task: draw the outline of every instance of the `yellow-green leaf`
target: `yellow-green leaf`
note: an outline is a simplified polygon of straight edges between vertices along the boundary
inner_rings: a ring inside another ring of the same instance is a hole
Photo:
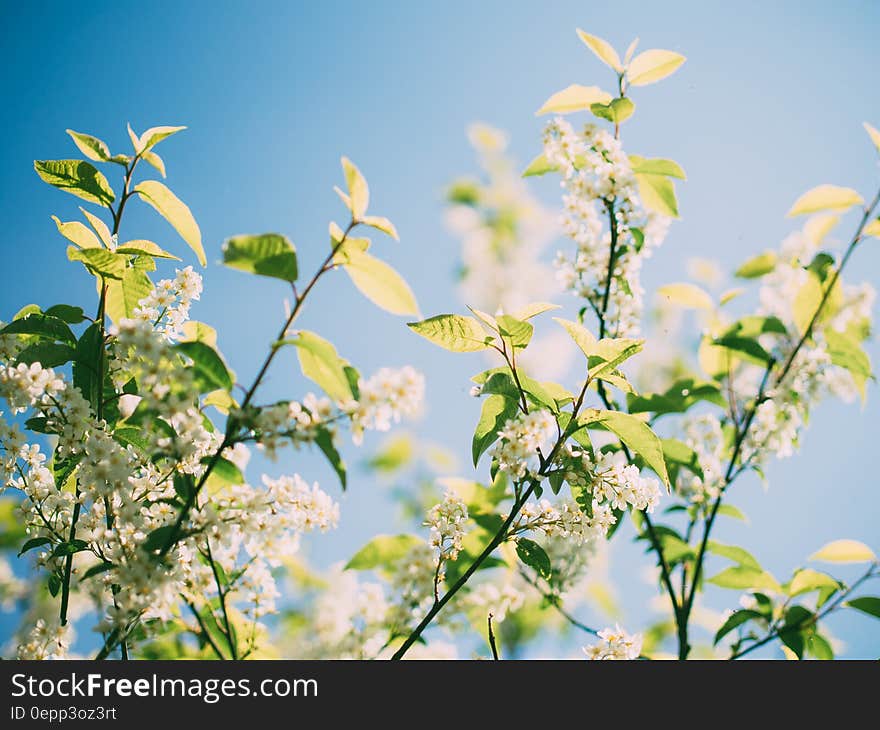
[[[80,133],[70,129],[65,130],[71,137],[78,148],[85,156],[92,160],[102,162],[110,161],[111,155],[109,148],[103,141],[91,135]]]
[[[543,153],[534,158],[523,172],[522,177],[538,176],[543,175],[556,170],[556,166],[551,163],[550,162]]]
[[[810,560],[843,563],[877,561],[877,555],[865,544],[855,540],[843,539],[828,543],[810,557]]]
[[[863,198],[854,189],[826,184],[812,188],[797,199],[786,215],[792,217],[827,210],[835,210],[844,211],[863,202]]]
[[[872,236],[880,238],[880,217],[871,221],[867,224],[863,230],[864,235]]]
[[[187,128],[184,126],[158,126],[147,129],[140,137],[139,142],[141,155],[143,158],[143,152],[149,151],[154,145],[172,135]]]
[[[471,317],[451,314],[441,314],[419,322],[407,323],[408,327],[421,336],[435,344],[454,352],[470,352],[488,349],[486,342],[487,336],[477,320]]]
[[[206,266],[206,257],[202,243],[200,230],[188,206],[178,198],[163,183],[153,180],[148,180],[140,183],[134,188],[134,192],[138,193],[141,198],[159,212],[175,229],[196,254],[200,263]]]
[[[546,114],[566,114],[589,109],[593,103],[606,104],[611,101],[612,96],[598,87],[573,84],[554,94],[548,99],[536,113],[538,116]]]
[[[870,124],[864,121],[863,125],[875,146],[880,153],[880,132],[874,127]]]
[[[137,239],[121,243],[116,250],[119,253],[138,256],[149,256],[157,258],[162,258],[180,261],[180,258],[164,250],[152,241],[140,239]]]
[[[628,66],[626,71],[629,84],[633,86],[641,86],[654,83],[667,77],[673,73],[685,62],[686,58],[682,55],[672,51],[659,49],[652,49],[643,52],[634,58]]]
[[[640,195],[645,206],[660,214],[675,218],[679,217],[678,208],[674,185],[668,177],[664,175],[637,173],[636,177]]]
[[[395,227],[388,218],[377,216],[365,216],[361,222],[366,225],[385,233],[394,239],[399,241],[399,237]]]
[[[788,595],[795,596],[815,590],[826,588],[836,590],[841,587],[841,583],[828,574],[806,568],[808,569],[799,569],[792,579],[788,587]]]
[[[166,171],[164,162],[160,156],[154,152],[148,150],[141,153],[141,158],[155,168],[162,176],[164,179],[166,176]]]
[[[577,29],[577,33],[582,41],[600,60],[618,73],[622,73],[623,67],[617,52],[608,42],[601,38],[587,33],[580,29]]]
[[[82,223],[78,221],[62,222],[58,217],[53,215],[52,219],[55,223],[60,234],[80,248],[102,248],[101,243],[95,233]]]
[[[152,284],[148,276],[144,271],[134,268],[126,268],[121,274],[120,278],[108,280],[107,285],[106,312],[112,322],[117,323],[122,319],[133,317],[136,309],[141,301],[149,295],[153,288]]]
[[[337,401],[349,401],[353,396],[350,385],[344,369],[346,363],[338,354],[332,343],[316,334],[308,331],[300,331],[294,338],[285,341],[296,346],[300,364],[303,374],[317,384],[332,398]]]
[[[804,233],[816,247],[820,246],[828,234],[836,225],[840,219],[837,215],[825,213],[821,213],[809,217],[803,227]]]
[[[748,260],[736,270],[735,276],[742,278],[757,278],[765,275],[775,269],[778,260],[775,252],[771,251],[767,251]]]
[[[658,295],[670,303],[686,308],[709,310],[714,309],[714,303],[712,297],[700,287],[690,283],[673,283],[661,287],[658,291]]]
[[[359,221],[363,219],[369,204],[369,189],[366,180],[359,170],[346,156],[341,159],[348,191],[351,212],[354,219]]]
[[[89,163],[79,160],[53,160],[41,161],[34,161],[34,167],[39,177],[47,183],[87,201],[101,205],[109,206],[115,199],[114,193],[109,183],[102,173]]]
[[[582,325],[576,322],[554,317],[554,321],[561,325],[568,333],[573,340],[588,358],[595,355],[596,346],[598,341],[594,335]]]
[[[741,590],[755,589],[781,592],[781,588],[773,576],[768,572],[743,565],[739,565],[724,570],[706,581],[720,587]]]
[[[399,273],[389,265],[367,253],[354,250],[346,250],[344,253],[345,259],[343,267],[355,285],[365,296],[382,309],[398,315],[418,315],[419,311],[415,297],[409,286]]]
[[[102,220],[85,209],[80,207],[81,211],[87,219],[92,227],[98,235],[100,239],[107,248],[112,248],[112,239],[110,231],[107,225]]]
[[[515,319],[522,320],[527,320],[545,312],[561,308],[561,306],[559,305],[547,302],[534,302],[523,307],[512,315]]]

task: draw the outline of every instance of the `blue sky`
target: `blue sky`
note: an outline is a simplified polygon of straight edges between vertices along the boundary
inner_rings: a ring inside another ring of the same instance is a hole
[[[579,26],[623,48],[636,35],[646,47],[665,47],[684,53],[689,61],[671,80],[639,90],[637,116],[625,128],[628,151],[680,161],[690,177],[679,193],[682,218],[644,271],[648,288],[683,277],[683,263],[692,256],[711,256],[729,267],[778,242],[792,227],[783,214],[800,192],[821,182],[849,185],[869,194],[877,183],[877,163],[860,124],[867,119],[880,127],[880,97],[871,93],[880,54],[875,43],[880,10],[876,3],[764,2],[474,2],[156,3],[144,8],[134,2],[3,4],[0,37],[7,61],[0,73],[3,107],[0,111],[0,216],[3,222],[0,316],[8,319],[23,303],[92,302],[90,278],[64,260],[64,245],[48,216],[75,217],[76,201],[42,184],[32,171],[32,161],[76,155],[64,128],[97,134],[116,151],[127,150],[126,121],[139,130],[158,124],[186,124],[190,130],[162,144],[170,186],[191,206],[201,226],[210,264],[196,318],[222,328],[221,346],[243,381],[248,381],[279,324],[284,286],[217,267],[222,239],[239,232],[280,231],[296,243],[304,272],[325,254],[327,221],[344,215],[331,187],[341,179],[338,157],[345,153],[361,167],[370,182],[374,209],[397,223],[403,241],[376,241],[376,251],[407,276],[426,315],[461,308],[453,281],[458,245],[442,225],[442,188],[448,180],[475,167],[464,129],[478,119],[508,130],[515,156],[526,162],[538,151],[541,122],[533,112],[549,94],[571,83],[608,84],[606,71],[578,41],[573,30]],[[866,408],[828,403],[817,410],[799,457],[770,466],[767,493],[754,478],[737,484],[735,500],[752,518],[748,525],[725,525],[718,538],[746,546],[782,576],[821,544],[836,537],[856,537],[879,548],[873,454],[880,409],[872,386]],[[451,356],[413,337],[400,320],[366,305],[341,274],[320,289],[301,322],[334,340],[343,354],[368,372],[382,365],[414,364],[428,377],[428,411],[417,432],[460,453],[465,475],[469,441],[460,424],[475,421],[477,405],[467,397],[469,375],[482,365],[476,358]],[[343,502],[343,522],[338,534],[312,543],[311,552],[321,563],[345,557],[374,534],[396,527],[384,492],[368,479],[355,478]],[[880,634],[865,617],[834,621],[835,633],[866,657],[880,655]],[[133,207],[126,230],[181,252],[183,243],[151,210]],[[645,622],[651,589],[637,577],[618,582],[629,628]],[[303,386],[292,359],[283,359],[274,371],[263,396],[287,395]],[[635,576],[645,560],[637,547],[618,540],[612,570],[619,576]],[[331,476],[316,459],[288,456],[278,465],[331,484]],[[867,246],[856,255],[854,271],[870,278],[878,268],[880,252]],[[558,189],[542,180],[534,188],[551,204]]]

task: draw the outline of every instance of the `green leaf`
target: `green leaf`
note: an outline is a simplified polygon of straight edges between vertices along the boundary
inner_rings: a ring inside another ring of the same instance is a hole
[[[713,641],[713,645],[717,645],[721,639],[729,633],[743,624],[751,620],[762,620],[765,618],[761,613],[751,610],[737,610],[727,618],[725,622],[716,633]]]
[[[661,479],[668,488],[669,480],[661,442],[657,436],[646,423],[635,416],[625,413],[613,411],[591,409],[580,416],[578,420],[579,424],[599,423],[617,435],[624,444],[641,457],[645,462]]]
[[[320,428],[315,437],[315,442],[318,446],[339,478],[343,491],[347,485],[347,474],[346,467],[334,443],[332,433],[324,428]]]
[[[412,535],[402,534],[400,535],[380,535],[374,538],[355,554],[345,567],[346,570],[369,570],[381,567],[391,567],[396,562],[407,555],[415,547],[422,544],[422,540]]]
[[[298,277],[297,259],[294,246],[287,238],[279,234],[268,233],[259,235],[241,235],[227,239],[223,246],[224,264],[229,267],[255,274],[276,278],[293,283]]]
[[[628,64],[626,71],[628,81],[631,86],[641,86],[654,83],[667,77],[673,73],[685,62],[686,58],[682,55],[669,50],[653,49],[642,52]]]
[[[61,366],[74,359],[75,351],[71,345],[48,342],[37,342],[26,347],[18,353],[15,361],[29,365],[38,361],[44,368],[52,368]]]
[[[453,352],[472,352],[488,349],[486,333],[475,318],[452,314],[441,314],[419,322],[414,322],[406,324],[410,329],[431,342]]]
[[[103,141],[93,136],[68,129],[66,131],[71,137],[78,148],[85,156],[94,161],[103,162],[110,161],[112,156],[108,147]]]
[[[75,539],[70,541],[66,541],[58,544],[52,552],[53,557],[59,557],[76,554],[76,553],[84,551],[88,549],[88,544],[86,541],[79,539]]]
[[[629,159],[633,173],[653,174],[685,180],[686,174],[679,164],[671,160],[659,158],[646,158],[636,155],[629,155]]]
[[[97,404],[101,396],[101,388],[103,381],[103,373],[98,370],[101,363],[106,364],[106,359],[98,356],[103,346],[103,334],[99,323],[94,323],[84,331],[77,342],[76,349],[76,357],[73,367],[73,383],[90,403],[93,409],[97,409]]]
[[[518,556],[522,562],[536,571],[540,577],[549,580],[552,574],[552,568],[549,557],[543,548],[535,542],[526,538],[519,538],[516,542],[516,551]]]
[[[814,631],[808,634],[806,642],[806,647],[809,653],[813,655],[816,659],[821,660],[829,661],[834,659],[834,654],[833,649],[829,641],[819,634]]]
[[[206,265],[206,257],[202,243],[200,230],[189,208],[161,182],[153,180],[146,180],[135,186],[134,191],[172,225],[184,240],[196,254],[199,261],[202,265]]]
[[[877,555],[864,543],[854,540],[843,539],[828,543],[810,557],[809,560],[828,562],[845,563],[877,561]]]
[[[352,399],[353,393],[344,369],[345,362],[338,354],[332,343],[313,332],[302,330],[293,339],[286,341],[297,347],[299,362],[303,375],[314,382],[336,401],[344,402]]]
[[[577,34],[584,44],[604,63],[618,73],[622,73],[624,69],[619,57],[613,46],[600,37],[589,34],[580,29],[577,29]]]
[[[781,588],[770,573],[750,567],[740,565],[735,567],[728,568],[706,581],[723,588],[743,590],[752,589],[766,590],[781,592]]]
[[[101,243],[95,233],[82,223],[78,221],[63,222],[56,216],[52,216],[52,219],[55,223],[60,234],[80,248],[102,248]]]
[[[848,335],[828,328],[824,333],[829,353],[832,363],[849,371],[852,375],[853,379],[861,393],[863,398],[865,397],[865,384],[868,378],[872,377],[871,360],[858,341]]]
[[[89,248],[81,249],[70,245],[67,249],[67,256],[69,260],[82,262],[93,275],[113,279],[121,279],[126,267],[126,260],[115,253],[102,248]]]
[[[51,596],[56,597],[61,587],[62,582],[59,576],[55,572],[48,577],[47,586]]]
[[[763,570],[761,566],[751,553],[740,547],[722,544],[710,539],[707,543],[706,550],[709,552],[731,560],[744,567],[759,571]]]
[[[89,163],[78,160],[48,160],[34,162],[34,168],[41,179],[51,185],[74,195],[86,201],[109,207],[116,197],[109,183],[102,173]]]
[[[534,328],[530,323],[522,321],[514,317],[507,315],[500,315],[496,319],[500,334],[507,343],[514,348],[523,349],[528,345],[533,334]]]
[[[85,580],[105,572],[114,568],[114,564],[110,562],[101,562],[95,565],[94,565],[84,572],[80,580]]]
[[[862,204],[864,200],[854,189],[824,184],[811,189],[798,198],[786,215],[792,217],[827,210],[845,211],[853,206]]]
[[[41,314],[33,313],[9,323],[0,330],[0,335],[20,334],[37,336],[43,339],[64,342],[72,344],[76,342],[76,338],[67,323],[55,316],[45,313]]]
[[[777,264],[778,260],[776,253],[772,251],[766,251],[760,255],[750,258],[736,270],[735,276],[748,279],[761,277],[769,273],[774,270]]]
[[[658,213],[673,218],[679,218],[678,205],[674,186],[670,179],[664,175],[636,173],[635,177],[638,185],[640,197],[645,206]]]
[[[348,198],[350,202],[350,209],[354,220],[359,221],[363,219],[369,204],[369,189],[366,180],[359,170],[347,157],[343,157],[341,161],[343,167],[348,193]]]
[[[841,588],[842,584],[831,576],[825,573],[807,568],[797,571],[791,581],[788,588],[788,595],[795,596],[816,590],[828,588],[828,589],[837,590]]]
[[[843,605],[847,607],[852,608],[880,619],[880,597],[862,596],[846,601]]]
[[[28,539],[22,546],[18,553],[19,557],[25,553],[35,548],[45,545],[51,544],[51,539],[47,537],[39,537]]]
[[[493,394],[484,399],[480,416],[472,441],[472,456],[475,467],[483,453],[497,440],[499,431],[504,427],[505,423],[516,415],[518,409],[516,403],[509,398],[497,394]]]
[[[612,100],[612,96],[598,87],[573,84],[554,94],[546,100],[540,109],[536,112],[536,116],[547,114],[565,114],[590,109],[591,105],[595,103],[605,104]]]
[[[221,357],[213,348],[203,342],[190,341],[192,342],[181,342],[175,345],[174,349],[193,361],[193,373],[197,383],[204,392],[220,389],[230,391],[234,384],[232,377]]]
[[[126,241],[117,247],[116,252],[121,254],[137,256],[148,256],[156,258],[162,258],[180,261],[180,258],[164,250],[152,241],[140,239]]]
[[[661,439],[664,458],[667,464],[673,464],[687,469],[694,474],[702,478],[704,477],[696,452],[680,440],[672,438]]]
[[[591,104],[590,109],[593,114],[597,117],[611,122],[615,124],[619,124],[631,117],[635,109],[635,104],[629,99],[625,97],[620,97],[611,100],[608,104],[595,103]]]
[[[52,306],[45,310],[45,316],[52,317],[59,319],[68,324],[78,324],[86,320],[83,308],[64,304],[59,304]]]
[[[225,458],[221,457],[214,462],[214,466],[209,477],[208,484],[213,488],[241,485],[245,483],[245,479],[240,469],[232,462]],[[202,461],[203,465],[211,462],[211,457],[205,457]],[[189,495],[185,493],[182,498],[186,499]],[[188,486],[184,491],[186,492],[190,491]]]
[[[414,315],[418,316],[419,312],[416,300],[409,286],[399,273],[386,263],[366,253],[353,250],[346,250],[339,261],[357,288],[376,305],[389,312],[400,315]]]
[[[178,530],[175,525],[164,525],[150,532],[142,544],[143,549],[148,552],[155,552],[161,550],[172,538]],[[181,529],[178,537],[183,537],[187,534]]]
[[[756,339],[746,337],[732,336],[724,336],[713,341],[714,345],[736,352],[742,359],[762,366],[767,364],[771,361],[772,357],[759,343]]]
[[[549,162],[549,161],[543,153],[535,157],[529,164],[522,174],[523,177],[540,176],[556,170],[556,166]]]
[[[733,505],[723,504],[718,508],[717,514],[727,516],[744,522],[748,522],[747,518],[744,513]]]
[[[107,281],[106,313],[114,323],[118,323],[122,318],[132,318],[141,301],[148,296],[153,289],[153,285],[148,275],[143,270],[132,268],[126,268],[120,279]]]

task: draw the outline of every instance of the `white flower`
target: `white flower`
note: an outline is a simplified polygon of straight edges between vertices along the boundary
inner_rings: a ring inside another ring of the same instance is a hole
[[[492,450],[492,456],[497,460],[499,469],[507,473],[515,480],[520,480],[531,474],[537,474],[540,463],[539,451],[546,457],[557,433],[557,424],[551,413],[545,410],[534,410],[527,414],[520,413],[506,422],[503,428],[498,432],[499,440]]]
[[[642,643],[642,634],[628,634],[618,625],[613,629],[607,628],[598,632],[599,642],[593,645],[584,647],[584,652],[589,660],[631,660],[638,659],[641,653]]]

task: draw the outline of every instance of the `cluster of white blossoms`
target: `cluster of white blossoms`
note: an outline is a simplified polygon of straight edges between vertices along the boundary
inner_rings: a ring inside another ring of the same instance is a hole
[[[468,520],[468,512],[466,504],[452,491],[448,489],[441,502],[433,506],[428,512],[426,524],[430,529],[430,543],[435,552],[435,561],[439,565],[448,560],[455,560],[460,552],[465,534],[465,526]]]
[[[599,453],[598,459],[594,461],[587,451],[568,446],[564,461],[566,468],[566,480],[571,484],[580,485],[591,488],[593,499],[601,503],[607,502],[612,510],[625,510],[628,506],[636,510],[645,510],[651,513],[659,503],[661,494],[658,480],[643,476],[638,467],[627,462],[623,451]]]
[[[20,660],[48,660],[68,658],[68,652],[70,640],[70,634],[69,627],[60,625],[59,621],[49,621],[41,618],[37,619],[27,637],[17,647],[16,658]]]
[[[599,312],[604,307],[605,289],[608,285],[612,243],[610,219],[613,215],[617,235],[605,317],[612,335],[617,337],[632,336],[638,333],[643,303],[643,289],[639,280],[642,263],[665,238],[669,223],[668,219],[646,211],[639,200],[636,181],[628,158],[617,139],[597,126],[588,124],[580,135],[563,118],[556,118],[546,126],[543,137],[545,158],[562,174],[564,212],[562,218],[563,231],[577,246],[572,257],[559,252],[556,260],[557,276],[565,289],[586,300]]]
[[[613,629],[607,628],[597,633],[600,641],[583,649],[588,659],[593,660],[634,660],[640,657],[643,640],[641,634],[628,634],[618,625]]]
[[[764,463],[771,454],[783,459],[796,453],[800,431],[808,420],[811,409],[822,398],[833,396],[849,402],[859,395],[852,374],[844,368],[833,363],[823,331],[815,331],[812,343],[799,349],[782,382],[772,382],[756,410],[752,425],[743,444],[743,460],[757,465]],[[763,277],[759,293],[761,314],[779,318],[793,334],[799,332],[795,307],[801,292],[813,274],[805,268],[816,254],[826,233],[836,219],[832,216],[818,215],[809,219],[802,230],[792,234],[782,243],[780,259],[773,270]],[[877,292],[868,284],[854,285],[840,284],[832,315],[826,326],[839,332],[851,327],[868,329],[871,323],[872,309]],[[756,393],[755,380],[760,375],[754,373],[736,386],[746,400]],[[798,338],[796,334],[782,345],[777,355],[778,362],[787,363]]]
[[[693,504],[707,505],[718,496],[723,486],[726,450],[721,423],[717,416],[710,414],[702,414],[695,417],[688,418],[683,422],[684,443],[696,453],[698,462],[703,473],[702,477],[681,469],[678,488]]]
[[[527,414],[519,413],[505,423],[503,428],[498,432],[499,440],[490,453],[497,462],[499,470],[508,474],[515,481],[522,480],[528,476],[537,474],[540,467],[540,456],[549,457],[548,449],[552,447],[553,441],[557,434],[557,426],[556,421],[550,412],[545,410],[533,410]]]
[[[538,532],[548,538],[561,538],[579,546],[590,544],[597,539],[605,536],[616,520],[611,507],[594,500],[592,506],[593,517],[588,516],[572,501],[563,501],[560,505],[555,505],[545,498],[537,502],[529,502],[524,504],[511,531],[513,535],[528,532]]]
[[[424,376],[409,365],[398,369],[383,367],[367,380],[360,379],[358,386],[359,396],[356,401],[340,404],[341,409],[350,417],[353,441],[357,444],[361,443],[364,430],[387,431],[404,417],[411,417],[416,415],[423,401],[425,386]]]
[[[304,444],[313,443],[323,429],[331,430],[340,413],[329,398],[318,396],[309,392],[301,401],[282,402],[256,409],[250,415],[240,411],[235,411],[235,417],[253,430],[255,440],[262,451],[271,459],[275,459],[280,448],[288,445],[298,448]]]
[[[500,585],[493,581],[485,581],[477,585],[460,599],[459,604],[464,611],[474,614],[481,624],[490,613],[494,622],[503,622],[508,614],[515,612],[524,606],[525,594],[509,581],[505,582]]]
[[[177,269],[175,279],[164,279],[158,282],[148,296],[141,300],[134,314],[135,318],[148,322],[158,332],[171,341],[181,336],[184,324],[189,318],[189,312],[192,302],[199,299],[202,291],[202,278],[190,265],[182,269]]]

